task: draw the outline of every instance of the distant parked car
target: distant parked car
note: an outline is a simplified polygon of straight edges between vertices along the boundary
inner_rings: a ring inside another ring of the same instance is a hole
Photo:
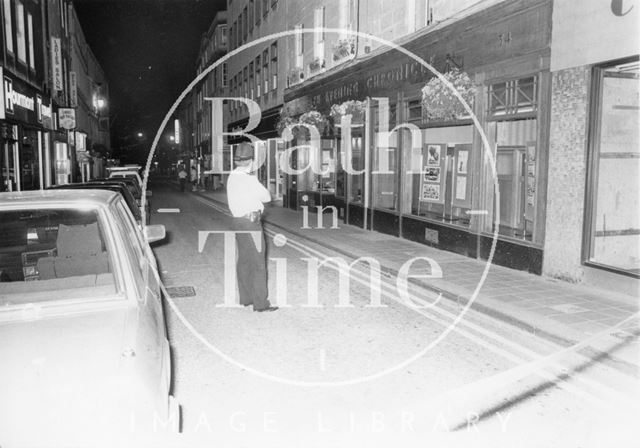
[[[140,173],[141,167],[138,165],[129,165],[122,167],[108,167],[107,170],[109,178],[116,177],[120,177],[135,178],[138,182],[139,186],[142,187],[142,179],[139,173]]]
[[[136,180],[132,178],[122,177],[116,177],[112,178],[105,178],[93,179],[88,182],[93,183],[100,183],[111,182],[124,183],[129,189],[136,200],[139,207],[142,207],[142,191]],[[144,212],[148,222],[150,215],[150,200],[145,200],[145,208]]]
[[[127,186],[126,183],[112,180],[106,181],[99,181],[84,183],[77,183],[58,185],[48,187],[48,189],[93,189],[113,191],[120,193],[122,196],[137,222],[141,225],[142,217],[140,208],[136,200]],[[149,222],[147,218],[147,223]]]
[[[165,228],[160,225],[146,226],[142,232],[119,193],[92,189],[35,191],[0,194],[0,360],[0,445],[61,446],[106,443],[112,437],[136,437],[156,431],[177,431],[179,426],[179,407],[170,394],[171,364],[156,263],[149,243],[165,238]]]

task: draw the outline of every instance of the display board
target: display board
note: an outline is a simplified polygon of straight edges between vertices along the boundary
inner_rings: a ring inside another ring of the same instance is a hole
[[[444,204],[445,200],[446,176],[446,144],[424,144],[422,150],[422,170],[420,180],[420,202],[426,202]]]

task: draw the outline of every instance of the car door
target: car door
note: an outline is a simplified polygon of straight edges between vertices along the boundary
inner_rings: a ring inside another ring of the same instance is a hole
[[[139,290],[138,302],[140,311],[139,316],[139,341],[142,349],[146,351],[150,356],[148,368],[153,376],[150,380],[154,381],[159,380],[158,387],[163,394],[168,394],[170,369],[169,362],[169,348],[160,292],[160,282],[154,257],[148,245],[144,239],[131,213],[122,199],[118,198],[115,206],[115,210],[120,222],[124,239],[132,258],[133,270],[141,276],[142,284]]]

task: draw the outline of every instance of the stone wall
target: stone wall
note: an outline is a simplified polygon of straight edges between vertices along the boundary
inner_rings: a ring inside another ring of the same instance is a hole
[[[552,74],[552,98],[550,131],[546,229],[543,274],[574,282],[580,282],[584,274],[581,262],[584,214],[585,184],[587,157],[588,118],[590,81],[590,68],[585,66],[558,71]]]

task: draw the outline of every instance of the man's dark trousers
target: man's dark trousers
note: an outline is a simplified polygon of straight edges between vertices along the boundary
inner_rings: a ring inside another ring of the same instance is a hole
[[[261,310],[269,307],[268,295],[266,261],[266,246],[263,233],[262,223],[260,220],[253,222],[246,218],[234,218],[234,230],[238,232],[259,232],[259,239],[261,242],[261,251],[258,252],[251,233],[236,233],[237,260],[236,268],[240,305],[253,305],[254,310]]]

